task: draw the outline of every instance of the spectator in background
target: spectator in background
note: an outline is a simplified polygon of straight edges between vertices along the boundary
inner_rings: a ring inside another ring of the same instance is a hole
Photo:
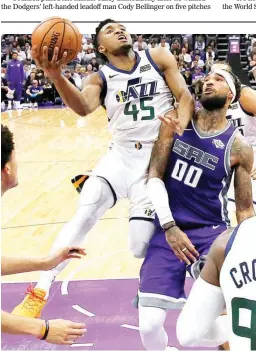
[[[30,104],[32,104],[32,107],[38,107],[38,102],[39,104],[42,100],[43,94],[44,93],[43,88],[39,85],[37,80],[33,80],[32,85],[27,88],[26,93],[28,97]]]
[[[186,64],[191,64],[192,60],[191,55],[186,52],[186,48],[184,46],[181,51],[181,55],[180,53],[179,58],[180,59],[182,58]]]
[[[6,52],[2,55],[1,59],[1,63],[5,63],[7,64],[12,58],[12,54],[9,48],[6,48],[5,51]]]
[[[18,37],[17,42],[18,40],[18,44],[20,47],[24,47],[27,39],[27,36],[26,35],[22,35]]]
[[[89,48],[88,48],[85,55],[84,56],[84,63],[87,64],[94,58],[96,58],[96,56],[94,52],[93,53],[93,49]]]
[[[35,79],[38,80],[39,85],[42,85],[43,83],[44,75],[44,71],[42,69],[38,68],[36,70],[36,75]]]
[[[252,57],[251,61],[249,63],[249,67],[250,71],[249,71],[254,79],[255,81],[256,79],[256,54],[253,54]]]
[[[189,54],[191,54],[192,49],[191,48],[188,43],[184,43],[184,48],[186,49],[186,53]]]
[[[209,56],[207,60],[206,59],[205,68],[205,73],[208,74],[211,70],[211,68],[214,63],[213,57]]]
[[[133,50],[135,51],[139,51],[146,50],[148,47],[146,43],[143,39],[142,35],[140,35],[137,37],[137,41],[134,42],[133,46]]]
[[[14,52],[12,56],[12,61],[11,59],[8,63],[7,70],[7,77],[8,85],[11,90],[15,90],[14,95],[14,107],[16,108],[20,108],[20,103],[22,94],[23,84],[25,77],[23,66],[23,64],[18,60],[18,56],[17,52]],[[8,108],[11,108],[12,101],[10,99],[9,101]]]
[[[1,69],[1,77],[5,79],[6,79],[6,71],[7,71],[6,67],[2,66]]]
[[[93,71],[97,72],[99,69],[99,65],[96,58],[93,58],[90,63],[91,63],[92,67],[93,67]]]
[[[189,68],[186,68],[183,74],[184,80],[185,78],[186,83],[189,88],[192,86],[192,76]]]
[[[24,50],[26,57],[26,62],[27,64],[31,63],[32,59],[31,52],[31,48],[29,43],[27,41],[25,44],[25,50]]]
[[[93,70],[93,66],[90,64],[89,63],[86,67],[87,72],[87,76],[93,74],[94,73]]]
[[[159,44],[158,43],[158,47],[165,47],[169,52],[170,50],[170,46],[168,42],[166,42],[166,38],[162,37]]]
[[[205,40],[203,36],[204,35],[200,35],[196,36],[195,40],[194,49],[199,49],[201,53],[202,52],[203,52],[205,48]]]
[[[45,73],[44,76],[43,83],[42,88],[43,86],[43,93],[44,91],[43,97],[45,101],[49,101],[53,102],[54,101],[53,92],[52,83],[48,76],[47,77],[47,73]]]
[[[206,53],[206,61],[210,58],[208,57],[212,57],[213,60],[216,60],[217,58],[215,52],[214,53],[213,49],[211,45],[208,45]]]
[[[15,39],[14,41],[12,41],[11,45],[10,45],[12,49],[16,49],[18,45],[18,43]]]
[[[251,47],[250,45],[247,50],[247,54],[249,57],[252,53],[254,48],[256,48],[256,40],[254,42],[253,40]]]
[[[8,85],[7,80],[3,77],[1,75],[1,108],[4,109],[5,109],[5,101],[7,101],[7,99],[8,99],[6,95],[8,91]]]
[[[200,79],[201,80],[203,80],[205,76],[204,72],[202,71],[200,67],[196,67],[194,70],[194,73],[192,75],[192,86],[194,86],[196,82]]]
[[[154,48],[158,46],[157,45],[155,41],[156,40],[151,40],[149,44],[148,45],[148,49]]]
[[[175,40],[174,41],[171,46],[171,51],[173,54],[174,50],[177,54],[178,56],[180,53],[180,44],[178,40],[177,39]]]
[[[64,74],[67,79],[75,86],[76,86],[75,80],[72,78],[71,72],[68,68],[67,70],[65,70]]]
[[[30,85],[31,87],[32,83],[36,78],[36,73],[33,71],[31,71],[26,80],[25,85],[25,89],[27,89]]]
[[[19,60],[22,62],[25,60],[26,60],[26,56],[24,51],[22,51],[20,46],[18,44],[16,51],[17,49],[18,59]]]
[[[195,59],[192,64],[191,68],[194,68],[200,66],[198,67],[203,68],[205,64],[203,60],[202,60],[198,54],[197,56],[196,54]],[[196,63],[197,61],[197,65]]]
[[[81,65],[84,61],[84,57],[86,53],[86,52],[83,48],[83,47],[82,45],[80,51],[77,55],[77,60]]]
[[[85,67],[81,67],[80,72],[80,76],[83,82],[83,78],[86,77],[87,74],[86,69]]]
[[[74,72],[72,76],[76,86],[79,90],[82,90],[82,80],[80,74],[81,66],[80,64],[76,64]]]
[[[31,72],[30,73],[30,68],[26,63],[24,66],[24,70],[25,80],[27,80]]]

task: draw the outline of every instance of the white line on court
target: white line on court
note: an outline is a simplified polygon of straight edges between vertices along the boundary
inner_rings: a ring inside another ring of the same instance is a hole
[[[74,348],[75,347],[90,347],[94,345],[93,343],[87,343],[83,344],[73,344],[69,346],[72,347]]]
[[[139,331],[139,327],[134,326],[127,324],[122,324],[121,327],[130,329],[137,330]]]
[[[95,315],[95,314],[88,311],[79,305],[75,305],[71,306],[77,311],[90,317],[96,316]]]

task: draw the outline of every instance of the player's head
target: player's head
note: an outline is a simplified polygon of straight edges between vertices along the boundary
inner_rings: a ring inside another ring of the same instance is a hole
[[[113,56],[123,55],[128,53],[132,47],[132,39],[130,35],[126,30],[125,26],[115,21],[110,19],[105,19],[107,20],[101,22],[96,29],[96,34],[94,40],[94,46],[96,51],[100,56],[104,60],[108,60],[109,55],[115,55]]]
[[[18,53],[17,52],[13,52],[12,55],[12,59],[17,60],[18,56]]]
[[[228,62],[224,61],[215,61],[211,68],[211,71],[213,71],[217,69],[225,70],[231,72],[232,72],[232,69]]]
[[[227,109],[231,103],[237,102],[240,96],[241,90],[241,84],[238,78],[231,72],[225,70],[217,69],[214,71],[209,73],[204,80],[202,95],[201,100],[200,99],[202,105],[206,110],[211,111],[221,109],[225,107],[225,105]]]
[[[1,179],[2,181],[1,186],[2,194],[9,189],[14,187],[18,185],[17,169],[17,165],[14,146],[13,135],[8,128],[8,127],[1,125]]]

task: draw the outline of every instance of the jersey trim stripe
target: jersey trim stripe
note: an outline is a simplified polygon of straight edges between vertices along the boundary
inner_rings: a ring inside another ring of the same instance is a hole
[[[111,64],[112,63],[107,64],[106,66],[120,73],[122,73],[130,75],[136,70],[140,62],[141,58],[137,52],[135,52],[136,62],[132,69],[129,71],[124,70],[120,69],[119,69]]]
[[[197,128],[197,127],[194,122],[192,118],[191,123],[192,121],[192,125],[194,129],[194,130],[200,139],[207,139],[215,137],[221,135],[227,131],[232,125],[229,121],[227,124],[227,127],[222,130],[222,131],[215,133],[212,134],[208,136],[204,136],[200,134],[200,132]]]
[[[227,245],[226,246],[224,257],[225,259],[230,251],[235,239],[239,229],[242,223],[242,221],[234,230],[228,241]]]
[[[159,75],[163,78],[163,73],[159,68],[152,58],[150,54],[148,49],[146,50],[145,51],[146,55],[148,60]]]
[[[103,85],[101,93],[101,97],[102,103],[103,105],[104,103],[107,92],[107,81],[104,73],[100,70],[99,69],[98,73],[100,76],[102,80]]]

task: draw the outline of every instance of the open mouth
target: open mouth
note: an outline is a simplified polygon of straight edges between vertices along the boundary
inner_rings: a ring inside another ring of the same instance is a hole
[[[204,93],[206,94],[210,94],[214,92],[214,89],[209,87],[207,88],[206,88]]]
[[[125,35],[122,34],[118,36],[118,40],[121,41],[127,41],[127,39]]]

